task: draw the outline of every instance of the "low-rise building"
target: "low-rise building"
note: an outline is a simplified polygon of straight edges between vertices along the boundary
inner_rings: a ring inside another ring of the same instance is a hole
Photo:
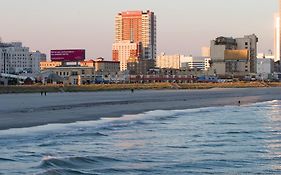
[[[95,60],[95,68],[96,72],[101,72],[105,74],[117,74],[120,70],[120,62],[118,61],[107,61],[103,59],[105,58],[99,58]]]
[[[205,59],[207,58],[203,57],[198,57],[188,56],[184,56],[182,55],[180,59],[181,67],[184,68],[194,69],[201,70],[205,70],[205,67],[208,67],[208,65],[206,65],[206,61]]]
[[[172,55],[167,55],[163,53],[157,57],[156,62],[156,67],[162,69],[193,69],[204,70],[209,67],[209,62],[205,60],[209,58],[204,57],[200,57],[186,56],[178,54]]]
[[[44,70],[50,68],[58,67],[62,65],[62,62],[47,61],[43,61],[41,62],[40,63],[40,70]]]
[[[142,75],[147,74],[149,70],[154,68],[155,66],[155,61],[150,59],[149,60],[147,59],[130,58],[129,58],[127,65],[127,69],[131,75]]]
[[[94,83],[95,77],[96,76],[94,67],[75,67],[72,66],[68,67],[54,67],[46,69],[46,71],[49,71],[49,75],[57,74],[55,75],[58,75],[54,78],[61,80],[64,84],[71,85],[76,85],[89,84]],[[44,77],[44,82],[53,83],[54,80],[50,79],[49,76],[48,77]]]
[[[104,74],[117,74],[120,70],[120,62],[118,61],[106,61],[104,58],[100,57],[95,60],[91,60],[80,62],[80,66],[91,67],[95,67],[95,71]]]
[[[163,68],[168,69],[180,69],[181,65],[181,56],[180,54],[170,55],[166,55],[165,53],[161,53],[161,55],[157,56],[156,61],[156,67],[158,68],[165,69]]]

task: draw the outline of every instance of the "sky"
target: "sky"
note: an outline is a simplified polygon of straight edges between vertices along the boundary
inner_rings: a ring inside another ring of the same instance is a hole
[[[157,17],[157,53],[164,52],[168,54],[175,54],[177,53],[197,56],[201,55],[201,47],[210,45],[210,40],[220,36],[242,37],[246,35],[255,33],[259,38],[259,52],[268,52],[269,48],[273,50],[274,30],[274,13],[278,12],[278,0],[0,0],[0,14],[1,18],[0,27],[0,36],[4,42],[19,41],[33,50],[39,50],[49,55],[50,49],[81,48],[86,49],[87,58],[92,58],[103,57],[107,60],[111,60],[111,50],[114,39],[114,17],[119,12],[129,10],[150,10],[154,11]]]

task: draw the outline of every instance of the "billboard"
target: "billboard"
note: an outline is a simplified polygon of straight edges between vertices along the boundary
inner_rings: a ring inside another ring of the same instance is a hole
[[[246,49],[242,50],[225,50],[225,60],[229,60],[227,61],[233,60],[231,61],[236,60],[245,60],[245,61],[249,59],[249,51]]]
[[[51,60],[54,61],[70,62],[83,61],[85,60],[85,50],[81,49],[70,49],[68,50],[51,50]]]

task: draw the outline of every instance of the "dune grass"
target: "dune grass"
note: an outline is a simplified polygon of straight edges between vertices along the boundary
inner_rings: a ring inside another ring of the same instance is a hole
[[[0,86],[0,94],[13,93],[40,93],[41,91],[52,92],[85,92],[104,91],[127,90],[133,89],[138,90],[147,90],[176,89],[200,89],[223,88],[251,88],[274,87],[281,87],[281,83],[274,83],[252,82],[231,82],[229,83],[188,83],[184,84],[164,83],[160,83],[138,84],[100,84],[88,85],[74,86],[52,85],[32,85],[10,86]]]

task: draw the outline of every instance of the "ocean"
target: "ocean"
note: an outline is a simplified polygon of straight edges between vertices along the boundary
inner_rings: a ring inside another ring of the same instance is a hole
[[[180,110],[158,110],[135,115],[128,115],[118,118],[105,118],[97,121],[79,122],[68,124],[53,124],[35,127],[4,130],[0,131],[0,174],[15,175],[93,175],[144,175],[159,174],[163,175],[188,174],[281,174],[281,101],[272,101],[240,106],[227,106]]]

